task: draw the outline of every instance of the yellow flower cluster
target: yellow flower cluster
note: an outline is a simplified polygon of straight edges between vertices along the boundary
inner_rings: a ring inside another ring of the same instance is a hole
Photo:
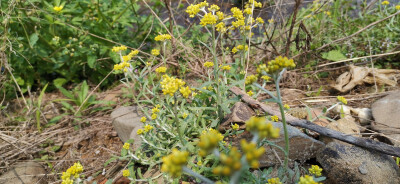
[[[214,4],[215,5],[211,5],[208,9],[210,11],[215,12],[221,9],[220,8],[219,6]]]
[[[247,121],[246,122],[246,130],[252,132],[257,132],[260,138],[278,138],[279,136],[279,128],[274,128],[271,123],[266,123],[266,121],[265,117],[257,117],[253,116]]]
[[[261,76],[261,78],[268,82],[268,81],[272,78],[266,75],[262,75],[264,76]]]
[[[261,8],[262,7],[262,3],[258,2],[254,0],[249,0],[247,4],[245,5],[248,6],[252,6],[250,5],[254,4],[254,8],[255,7]]]
[[[284,108],[288,110],[289,108],[290,110],[290,106],[288,104],[284,104]]]
[[[67,169],[67,171],[62,173],[61,180],[62,178],[62,184],[73,184],[73,182],[74,178],[78,178],[80,173],[83,171],[83,166],[78,162],[79,163],[74,163],[74,165]],[[73,177],[72,179],[70,178]]]
[[[232,9],[231,7],[232,16],[238,20],[243,20],[244,18],[243,13],[239,8],[235,7],[233,7]]]
[[[198,4],[194,5],[192,4],[187,7],[186,11],[189,15],[192,18],[200,12],[200,10],[209,5],[208,4],[205,0],[204,2],[202,2]]]
[[[318,183],[314,181],[313,177],[308,175],[303,176],[305,177],[301,176],[298,183],[299,184],[318,184]]]
[[[54,6],[53,9],[56,13],[57,11],[57,13],[62,11],[63,7],[64,6]]]
[[[260,17],[258,17],[257,19],[256,17],[256,22],[259,24],[264,24],[264,20]]]
[[[229,65],[223,65],[225,66],[221,66],[221,70],[225,71],[229,71],[231,68],[231,66]]]
[[[138,129],[137,132],[138,135],[140,135],[144,133],[143,129]]]
[[[258,66],[256,70],[258,74],[262,74],[263,71],[266,71],[267,67],[266,64],[262,64],[258,65]]]
[[[122,71],[127,72],[127,70],[130,66],[130,65],[129,63],[124,61],[125,62],[123,62],[119,64],[115,64],[114,66],[114,70],[118,71],[120,70],[124,70]]]
[[[204,63],[203,66],[209,68],[214,66],[214,63],[209,61],[208,61]]]
[[[188,98],[191,93],[191,89],[187,86],[185,87],[181,87],[179,91],[180,91],[180,92],[184,98]]]
[[[128,150],[129,150],[130,146],[130,144],[128,143],[124,143],[123,148],[123,149]]]
[[[236,147],[232,147],[228,155],[227,155],[223,153],[220,154],[220,163],[221,161],[222,165],[218,166],[213,169],[213,173],[217,175],[229,176],[233,174],[234,172],[239,170],[241,168],[241,164],[240,159],[241,159],[241,155],[237,148]]]
[[[209,24],[211,25],[216,24],[217,20],[217,17],[211,13],[208,13],[204,15],[204,16],[200,21],[200,25],[205,26]]]
[[[151,52],[152,55],[156,56],[160,55],[160,50],[158,49],[152,49]]]
[[[180,151],[175,148],[173,148],[171,154],[167,156],[162,158],[163,163],[161,168],[162,172],[164,172],[168,173],[174,178],[181,176],[182,172],[182,167],[186,165],[188,160],[189,154],[188,152],[184,151]]]
[[[140,121],[143,123],[145,123],[147,119],[146,117],[141,117]]]
[[[200,135],[200,140],[198,144],[198,145],[200,148],[199,155],[203,157],[205,156],[218,146],[218,142],[222,141],[223,139],[223,135],[216,130],[212,129],[208,130],[210,131],[203,131],[201,137]]]
[[[135,56],[140,53],[139,52],[138,50],[134,50],[132,51],[127,55],[123,56],[122,55],[123,62],[125,62],[129,61]]]
[[[266,68],[266,72],[271,74],[274,73],[279,72],[284,68],[294,68],[296,66],[293,60],[294,59],[289,59],[286,57],[279,56],[275,58],[276,59],[268,62],[268,67]]]
[[[396,10],[400,10],[400,5],[396,5],[395,8]]]
[[[164,95],[170,94],[168,95],[173,96],[174,94],[177,90],[185,85],[185,82],[183,80],[172,77],[170,77],[167,75],[163,75],[163,80],[160,82],[162,89]]]
[[[248,50],[248,46],[246,45],[239,45],[237,46],[232,49],[232,53],[234,53],[234,54],[239,51],[241,50],[244,51],[244,50],[247,51]]]
[[[313,167],[309,168],[309,172],[317,177],[321,176],[321,173],[323,169],[321,168],[317,165],[313,165],[311,166]]]
[[[166,67],[158,67],[155,71],[158,73],[165,73],[167,69]]]
[[[123,170],[123,176],[125,177],[129,177],[130,175],[130,171],[128,170]]]
[[[278,116],[276,115],[272,116],[271,115],[271,120],[275,122],[278,122],[279,120]]]
[[[240,128],[238,124],[234,123],[236,124],[232,125],[232,129],[235,130],[239,130],[239,128]]]
[[[117,52],[126,50],[128,48],[125,46],[121,46],[117,47],[119,46],[115,46],[112,48],[112,52]]]
[[[171,35],[167,34],[162,34],[160,35],[159,35],[155,37],[155,41],[163,41],[170,40],[172,38]]]
[[[241,142],[241,146],[244,153],[245,153],[246,159],[249,164],[251,168],[258,168],[259,166],[259,159],[263,154],[265,152],[265,148],[263,147],[257,148],[256,144],[251,142],[247,142],[246,140],[242,139]]]
[[[337,98],[341,103],[346,104],[347,104],[347,99],[346,99],[342,96],[337,96]]]
[[[225,33],[227,30],[226,26],[225,28],[225,23],[223,22],[221,22],[216,25],[216,30],[221,33]]]
[[[144,128],[144,132],[146,133],[152,130],[154,127],[150,125],[146,125]]]
[[[385,6],[390,4],[390,2],[386,0],[382,2],[382,6],[383,4]]]
[[[151,117],[153,120],[157,118],[157,114],[156,113],[160,112],[159,107],[161,106],[157,104],[152,110],[152,114]]]
[[[251,96],[250,97],[254,95],[254,92],[250,90],[250,91],[247,92],[247,95]]]
[[[187,113],[183,113],[182,116],[183,119],[186,119],[188,115]]]
[[[257,76],[255,75],[250,75],[246,77],[245,82],[246,85],[249,85],[257,81]]]
[[[267,180],[269,182],[266,184],[282,184],[282,181],[281,183],[279,178],[271,178]]]

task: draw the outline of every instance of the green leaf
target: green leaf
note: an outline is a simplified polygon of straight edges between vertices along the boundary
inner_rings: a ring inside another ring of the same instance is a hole
[[[333,50],[328,52],[322,53],[322,58],[329,60],[335,61],[339,61],[342,60],[347,59],[346,56],[345,56],[338,50]]]
[[[51,148],[54,152],[55,152],[59,151],[61,147],[61,146],[56,145]]]
[[[124,149],[122,149],[121,152],[121,156],[123,157],[127,155],[128,154],[128,150]]]
[[[60,91],[62,94],[70,99],[74,99],[74,95],[68,91],[64,88],[60,86],[57,87],[58,86],[56,86]]]
[[[31,33],[30,40],[30,46],[33,47],[35,45],[39,38],[37,33],[33,33],[32,35]]]
[[[67,83],[67,80],[64,78],[58,78],[54,80],[53,81],[54,86],[59,87],[60,87],[66,83]]]
[[[92,55],[89,55],[87,59],[88,59],[87,63],[88,61],[88,65],[90,68],[94,68],[94,65],[96,61],[96,56]]]
[[[113,157],[109,159],[104,163],[104,167],[105,167],[110,163],[118,159],[116,158],[118,157]]]

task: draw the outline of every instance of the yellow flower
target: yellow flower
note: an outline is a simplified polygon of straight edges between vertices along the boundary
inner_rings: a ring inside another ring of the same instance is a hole
[[[260,17],[258,17],[257,19],[256,17],[256,22],[259,24],[264,24],[264,20]]]
[[[214,4],[215,5],[211,5],[208,9],[210,11],[215,12],[219,10],[221,8],[219,6]]]
[[[235,130],[239,130],[239,128],[240,128],[238,124],[234,123],[236,124],[232,125],[232,129]]]
[[[216,11],[216,14],[218,18],[219,21],[223,20],[225,16],[223,12],[218,11],[217,13]]]
[[[246,14],[251,15],[252,13],[252,8],[246,8],[243,12]]]
[[[270,19],[267,21],[271,24],[274,23],[274,19],[270,18],[272,19]]]
[[[119,46],[115,46],[112,48],[112,52],[117,52],[126,50],[128,48],[125,46],[121,46],[117,47]]]
[[[249,85],[257,81],[257,76],[255,75],[250,75],[246,77],[245,82],[246,85]]]
[[[201,160],[197,162],[198,167],[199,166],[202,166],[203,164]]]
[[[241,140],[241,145],[242,149],[246,156],[246,159],[249,164],[251,168],[258,168],[259,166],[259,159],[263,154],[265,152],[265,148],[263,147],[257,148],[256,144],[252,142],[248,142],[244,139]]]
[[[278,122],[279,120],[278,116],[276,115],[272,116],[271,115],[271,120],[275,122]]]
[[[298,184],[318,184],[318,183],[314,181],[313,177],[308,175],[303,176],[305,177],[301,176],[299,181]]]
[[[342,96],[337,96],[337,98],[341,103],[346,104],[347,104],[347,100]]]
[[[269,182],[266,184],[282,184],[282,181],[281,183],[279,178],[271,178],[267,180]]]
[[[216,24],[217,18],[216,16],[211,13],[207,13],[200,21],[200,25],[205,26],[209,24],[212,25],[212,24]]]
[[[284,108],[286,109],[290,109],[290,106],[288,104],[284,104]]]
[[[124,149],[128,150],[130,146],[130,144],[128,143],[124,143],[123,148]]]
[[[127,62],[132,59],[131,58],[129,55],[124,55],[126,56],[122,56],[122,58],[124,62]]]
[[[236,147],[232,147],[230,150],[229,154],[227,155],[223,153],[220,154],[220,162],[222,165],[216,167],[212,170],[213,174],[226,176],[230,176],[231,175],[236,171],[240,170],[241,166],[242,166],[241,163],[240,158],[241,160],[241,155],[237,148]]]
[[[125,177],[129,177],[130,175],[130,174],[129,170],[123,170],[123,176]]]
[[[191,5],[193,4],[189,5],[186,10],[186,12],[190,15],[188,16],[192,18],[200,12],[200,6],[198,5]]]
[[[146,117],[141,117],[140,121],[143,123],[145,123],[147,119]]]
[[[317,165],[313,165],[311,166],[313,167],[309,168],[309,172],[317,177],[321,176],[321,173],[323,169],[321,168]]]
[[[331,13],[330,11],[324,11],[324,15],[325,13],[328,17],[329,15],[330,17]]]
[[[187,85],[186,89],[185,87],[181,87],[180,90],[181,93],[184,98],[188,98],[191,93],[191,91],[189,87]]]
[[[209,61],[206,62],[202,65],[208,68],[215,66],[214,65],[214,63]]]
[[[152,112],[153,114],[156,113],[160,112],[159,107],[160,106],[155,106],[157,107],[152,108]]]
[[[238,50],[235,46],[232,50],[232,53],[236,54],[234,53],[238,52]]]
[[[231,66],[229,65],[225,65],[220,68],[225,71],[229,71],[231,68]]]
[[[396,10],[400,10],[400,5],[396,5],[395,8]]]
[[[150,125],[146,125],[144,128],[144,132],[146,132],[146,133],[152,130],[154,127]]]
[[[160,55],[160,50],[158,49],[152,49],[151,52],[152,55],[156,56]]]
[[[271,74],[279,72],[284,68],[294,68],[296,66],[293,60],[294,59],[289,59],[286,57],[279,56],[274,59],[276,60],[269,61],[268,64],[266,71],[266,72]]]
[[[266,123],[266,121],[265,117],[257,117],[253,116],[247,121],[246,122],[246,130],[252,132],[257,132],[260,138],[278,138],[280,129],[278,128],[274,128],[272,124],[270,123]]]
[[[216,31],[223,33],[225,33],[227,30],[226,26],[225,28],[225,23],[223,22],[218,23],[215,27],[216,27]]]
[[[62,11],[63,7],[64,6],[54,6],[53,9],[56,13],[57,11],[57,13]]]
[[[127,55],[130,56],[131,58],[139,54],[139,50],[133,50]]]
[[[383,4],[385,6],[390,4],[390,2],[386,0],[382,2],[382,6]]]
[[[155,41],[163,41],[170,40],[172,38],[171,35],[167,34],[162,34],[160,35],[159,35],[155,37]]]
[[[182,118],[184,119],[189,115],[187,113],[183,113]]]
[[[188,161],[189,153],[186,151],[180,151],[175,148],[173,148],[171,154],[162,158],[163,163],[161,169],[162,172],[164,172],[168,173],[174,178],[181,176],[182,172],[182,167],[186,165]]]
[[[151,116],[152,120],[156,119],[157,118],[157,114],[152,114]]]
[[[79,163],[74,163],[74,165],[67,169],[66,172],[63,172],[61,177],[62,181],[62,184],[73,184],[74,177],[75,178],[79,178],[79,175],[82,171],[83,173],[83,166],[78,162]]]
[[[265,80],[267,83],[271,78],[269,76],[265,75],[264,74],[261,78]]]
[[[254,91],[253,93],[251,90],[247,92],[247,95],[252,96],[254,95]]]
[[[234,7],[230,9],[232,10],[231,11],[233,15],[232,16],[238,20],[243,20],[244,18],[243,13],[239,8],[235,7]]]
[[[163,94],[165,95],[169,94],[171,96],[180,88],[185,85],[185,82],[183,80],[174,78],[175,77],[170,77],[167,75],[163,75],[163,79],[160,83],[162,88]]]
[[[143,129],[138,129],[137,132],[138,135],[140,135],[144,133]]]
[[[217,131],[213,129],[208,130],[210,131],[203,131],[200,137],[200,141],[199,141],[198,145],[200,148],[199,155],[203,157],[205,156],[215,148],[218,146],[218,142],[222,141],[223,139],[223,135]]]
[[[232,26],[234,26],[234,28],[238,28],[238,27],[246,25],[245,24],[244,19],[242,19],[232,22]]]
[[[155,71],[158,73],[165,73],[167,69],[166,67],[158,67]]]

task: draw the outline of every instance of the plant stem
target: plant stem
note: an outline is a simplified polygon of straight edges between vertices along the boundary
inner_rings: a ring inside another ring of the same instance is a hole
[[[188,174],[193,176],[201,180],[206,183],[210,184],[214,184],[214,182],[207,178],[197,173],[186,167],[183,167],[183,171]]]
[[[212,28],[211,33],[212,31],[212,52],[214,63],[214,80],[217,85],[216,93],[217,109],[217,114],[220,121],[223,117],[221,106],[220,88],[218,74],[218,62],[217,58],[216,51],[217,42],[215,34],[215,27],[213,24]]]
[[[285,118],[284,107],[283,107],[281,95],[279,85],[279,80],[275,80],[275,84],[277,92],[278,103],[281,114],[281,118],[284,130],[285,146],[285,153],[284,166],[287,172],[288,168],[288,164],[289,150],[289,137],[288,133],[286,120]]]
[[[175,121],[178,134],[179,139],[182,145],[182,148],[186,147],[185,146],[185,142],[184,142],[182,134],[180,130],[180,124],[177,113],[177,102],[178,104],[176,94],[174,94],[174,105],[173,109],[174,117]]]

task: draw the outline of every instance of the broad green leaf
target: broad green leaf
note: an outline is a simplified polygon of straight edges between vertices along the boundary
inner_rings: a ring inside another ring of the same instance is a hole
[[[88,62],[88,66],[91,68],[94,68],[94,65],[96,61],[96,56],[92,55],[89,55],[87,59],[88,59],[87,62]]]
[[[345,56],[338,50],[333,50],[328,52],[322,53],[322,58],[333,61],[338,61],[342,60],[347,59],[346,56]]]

